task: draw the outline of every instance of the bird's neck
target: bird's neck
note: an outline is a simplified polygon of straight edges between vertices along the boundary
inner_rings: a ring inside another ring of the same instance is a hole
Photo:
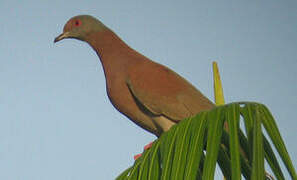
[[[113,32],[108,29],[106,30],[90,34],[87,38],[86,40],[96,52],[99,57],[103,67],[106,76],[113,76],[118,72],[123,72],[124,69],[131,64],[132,64],[133,58],[127,58],[134,50],[132,49]]]

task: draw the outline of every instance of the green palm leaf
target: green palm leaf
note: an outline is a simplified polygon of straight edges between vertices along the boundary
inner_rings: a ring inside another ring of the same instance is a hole
[[[281,169],[269,142],[263,134],[262,129],[264,126],[283,161],[292,179],[296,179],[296,172],[293,167],[292,163],[274,120],[267,108],[263,104],[245,102],[243,103],[233,103],[218,107],[210,111],[200,113],[194,117],[186,119],[174,126],[153,143],[152,147],[144,152],[141,157],[136,160],[133,166],[122,173],[117,179],[129,179],[134,180],[139,179],[143,180],[150,179],[185,179],[189,180],[193,179],[213,179],[216,163],[218,163],[224,175],[228,179],[240,179],[241,175],[248,179],[263,179],[265,174],[264,165],[264,158],[266,159],[274,175],[278,179],[284,179],[283,173]],[[246,137],[239,128],[239,123],[240,115],[244,121]],[[224,131],[223,123],[228,120],[229,128],[229,132]],[[244,153],[239,150],[239,146],[243,149]],[[202,160],[205,160],[201,167],[200,165]],[[206,154],[204,154],[203,150],[206,150]]]

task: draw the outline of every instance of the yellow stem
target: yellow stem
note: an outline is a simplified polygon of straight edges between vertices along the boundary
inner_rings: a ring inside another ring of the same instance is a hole
[[[213,64],[213,72],[214,86],[214,90],[215,102],[217,106],[222,105],[226,104],[225,103],[223,92],[222,84],[221,81],[218,67],[217,62],[214,61]],[[227,123],[226,125],[225,123],[225,128],[229,129],[228,128]],[[226,180],[225,176],[223,179]]]
[[[219,72],[217,62],[214,61],[213,64],[213,72],[214,84],[214,88],[215,102],[217,106],[225,104],[224,98],[222,85]]]

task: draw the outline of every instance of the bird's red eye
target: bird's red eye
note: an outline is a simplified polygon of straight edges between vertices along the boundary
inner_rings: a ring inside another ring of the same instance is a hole
[[[74,21],[75,26],[80,26],[81,25],[81,21],[79,20],[75,20],[75,23]]]

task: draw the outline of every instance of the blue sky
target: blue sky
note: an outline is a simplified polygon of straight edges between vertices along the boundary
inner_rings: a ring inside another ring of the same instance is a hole
[[[11,180],[50,180],[113,179],[133,163],[133,155],[141,152],[144,145],[156,138],[135,125],[113,108],[106,95],[103,70],[95,52],[85,43],[75,40],[66,40],[57,44],[53,43],[54,38],[61,33],[65,23],[70,17],[81,14],[89,14],[96,17],[113,30],[132,47],[146,56],[173,69],[191,82],[208,97],[213,100],[213,88],[211,64],[214,60],[218,62],[222,78],[226,102],[243,101],[256,101],[267,105],[276,119],[296,168],[297,156],[296,133],[297,82],[296,78],[297,70],[297,12],[297,1],[291,0],[286,1],[266,0],[254,2],[250,1],[195,1],[191,0],[177,1],[138,1],[134,0],[118,1],[111,0],[59,1],[11,1],[1,0],[0,5],[1,27],[0,64],[0,179]]]

